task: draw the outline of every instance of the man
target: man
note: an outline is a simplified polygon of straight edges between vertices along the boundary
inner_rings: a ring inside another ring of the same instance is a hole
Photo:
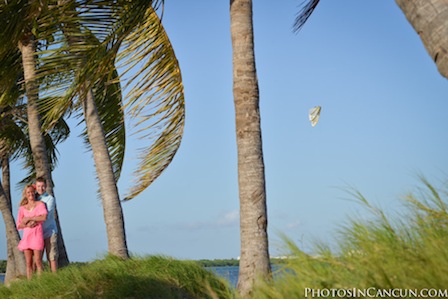
[[[38,199],[45,203],[48,212],[47,217],[43,225],[44,242],[47,259],[49,263],[52,272],[56,272],[57,268],[58,253],[57,236],[58,231],[55,219],[55,205],[56,205],[54,197],[46,192],[46,180],[39,176],[36,180],[36,190],[38,194]]]

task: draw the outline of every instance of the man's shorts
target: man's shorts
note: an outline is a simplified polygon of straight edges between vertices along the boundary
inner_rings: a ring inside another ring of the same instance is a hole
[[[52,234],[52,236],[48,238],[44,239],[45,248],[47,253],[47,259],[50,261],[54,261],[58,259],[59,254],[58,249],[57,238],[57,234]]]

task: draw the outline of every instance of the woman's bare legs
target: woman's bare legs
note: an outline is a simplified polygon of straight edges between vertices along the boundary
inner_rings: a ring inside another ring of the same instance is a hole
[[[41,274],[43,270],[42,257],[42,251],[40,250],[34,250],[33,253],[38,275],[40,275]]]
[[[25,248],[24,253],[26,261],[26,266],[27,278],[30,279],[32,278],[33,272],[33,251],[34,250],[26,249]]]

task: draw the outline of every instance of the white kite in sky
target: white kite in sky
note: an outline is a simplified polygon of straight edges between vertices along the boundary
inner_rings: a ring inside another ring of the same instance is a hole
[[[317,123],[319,119],[321,110],[321,106],[316,106],[309,110],[309,119],[311,123],[312,126],[314,127]]]

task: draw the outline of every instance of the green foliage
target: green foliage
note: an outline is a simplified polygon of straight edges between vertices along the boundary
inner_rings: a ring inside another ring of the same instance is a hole
[[[196,260],[197,263],[204,267],[213,267],[232,266],[239,266],[239,260],[237,259],[216,259],[212,260],[202,259],[200,260]],[[285,260],[280,258],[270,258],[271,264],[281,264],[285,263]]]
[[[291,257],[280,271],[279,279],[260,285],[254,293],[254,298],[305,298],[305,291],[308,290],[308,298],[313,290],[316,298],[318,290],[343,290],[338,294],[348,294],[346,290],[366,290],[370,288],[370,292],[356,298],[367,298],[376,291],[393,290],[410,290],[418,292],[427,289],[446,291],[448,284],[448,227],[447,190],[438,190],[422,178],[423,187],[417,190],[418,196],[411,194],[405,198],[405,213],[390,217],[383,211],[374,207],[358,192],[353,193],[373,214],[373,220],[353,219],[342,229],[338,239],[338,253],[332,252],[329,247],[324,245],[316,246],[316,255],[312,256],[305,253],[285,237]]]
[[[230,266],[239,266],[239,260],[235,259],[219,259],[209,260],[204,259],[200,260],[195,261],[200,265],[204,267],[211,267]]]
[[[6,265],[7,261],[5,260],[0,260],[0,273],[5,273],[6,271]]]
[[[315,255],[306,254],[291,241],[284,237],[290,254],[288,259],[271,260],[282,264],[272,281],[257,283],[252,296],[258,299],[306,298],[305,291],[334,290],[356,290],[364,291],[370,289],[370,293],[347,297],[372,298],[372,291],[407,290],[418,292],[425,289],[447,291],[448,279],[448,190],[439,190],[422,178],[423,186],[414,193],[406,196],[404,212],[391,217],[383,211],[373,206],[358,192],[352,192],[373,214],[372,219],[351,219],[342,229],[338,238],[338,249],[336,253],[325,245],[316,246]],[[74,298],[230,298],[238,297],[224,280],[218,278],[203,267],[226,266],[238,266],[238,260],[220,260],[180,261],[158,256],[125,260],[111,257],[85,264],[78,263],[60,270],[57,275],[46,273],[31,281],[21,281],[13,283],[10,288],[0,286],[0,298],[51,298],[55,297]],[[342,297],[323,294],[327,298]]]
[[[109,256],[102,260],[98,260],[84,265],[80,264],[72,265],[59,270],[57,274],[46,272],[39,277],[35,277],[30,281],[23,280],[11,283],[10,287],[0,286],[0,298],[141,298],[234,298],[232,291],[226,282],[200,266],[194,262],[182,261],[160,256],[145,257],[141,258],[137,257],[125,260]]]

